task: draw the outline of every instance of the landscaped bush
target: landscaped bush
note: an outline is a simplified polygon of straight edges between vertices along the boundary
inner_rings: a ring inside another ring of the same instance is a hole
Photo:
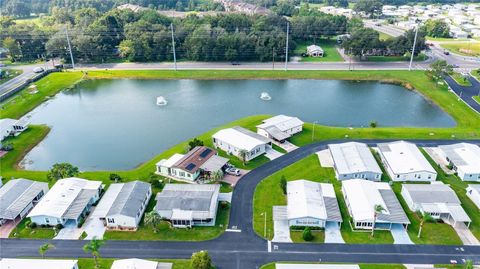
[[[231,205],[227,202],[225,201],[221,201],[223,202],[220,202],[221,209],[228,209],[230,206]]]
[[[77,225],[77,228],[82,228],[80,227],[84,224],[85,220],[82,216],[82,219],[81,217]]]
[[[310,227],[306,227],[303,232],[302,236],[303,240],[308,241],[312,241],[313,239],[314,238],[312,233]]]
[[[322,230],[325,228],[317,227],[301,226],[290,226],[290,230],[295,231],[302,231],[306,229],[307,228],[309,228],[311,230]]]
[[[26,226],[27,226],[32,229],[38,228],[37,227],[37,223],[33,222],[29,221],[31,222],[27,221]]]
[[[57,224],[56,226],[55,224],[55,228],[58,230],[64,229],[62,228],[65,227],[61,224]]]

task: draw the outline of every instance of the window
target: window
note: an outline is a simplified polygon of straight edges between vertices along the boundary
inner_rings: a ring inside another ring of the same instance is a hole
[[[114,224],[115,222],[113,218],[109,218],[108,217],[107,222],[110,223]]]
[[[51,223],[50,222],[48,218],[45,218],[45,222],[47,223]]]
[[[181,177],[185,177],[185,172],[179,172],[179,176]]]

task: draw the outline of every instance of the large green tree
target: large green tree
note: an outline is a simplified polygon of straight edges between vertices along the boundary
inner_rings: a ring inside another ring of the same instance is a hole
[[[358,0],[354,6],[354,10],[358,12],[362,12],[369,16],[370,18],[374,18],[376,16],[380,14],[383,5],[381,1],[377,0]]]
[[[206,251],[198,251],[200,252],[193,253],[191,259],[191,267],[194,269],[210,269],[212,266],[212,261],[210,256],[208,252]]]
[[[49,171],[47,175],[48,179],[55,181],[61,179],[70,177],[74,177],[78,175],[79,171],[78,167],[76,167],[69,163],[57,163],[53,165],[53,166]]]

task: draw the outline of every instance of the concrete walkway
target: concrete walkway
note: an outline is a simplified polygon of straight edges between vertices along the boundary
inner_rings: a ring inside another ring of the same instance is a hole
[[[319,159],[319,160],[321,167],[334,167],[334,162],[330,152],[329,149],[325,149],[316,153]]]
[[[459,236],[462,241],[464,245],[476,245],[476,246],[480,245],[480,244],[479,240],[478,240],[464,223],[458,223],[455,225],[453,225],[453,227]]]
[[[8,220],[1,226],[0,227],[0,238],[8,238],[10,234],[15,228],[16,226],[12,220]]]
[[[85,239],[85,240],[89,240],[94,238],[94,237],[98,239],[102,239],[106,229],[103,223],[100,219],[101,216],[105,215],[105,208],[93,207],[91,208],[92,212],[87,219],[83,226],[84,230],[85,231],[87,235]]]
[[[272,240],[272,242],[278,242],[291,243],[293,242],[290,237],[290,229],[288,224],[287,213],[287,207],[285,206],[274,206],[273,209],[274,232],[274,236]]]
[[[65,240],[75,240],[79,239],[82,233],[83,233],[83,229],[81,228],[77,228],[77,226],[73,223],[71,224],[69,224],[62,229],[58,232],[57,236],[54,237],[54,239]]]
[[[340,228],[338,223],[334,222],[327,222],[325,226],[325,243],[345,243],[341,234]]]
[[[218,197],[219,202],[220,201],[224,201],[230,203],[231,203],[232,196],[232,192],[228,192],[230,193],[220,193]]]
[[[438,164],[445,173],[451,175],[455,173],[455,171],[449,169],[446,167],[450,164],[443,158],[442,158],[439,151],[440,151],[438,147],[424,147],[424,149],[433,160],[434,162]]]
[[[391,233],[394,239],[394,244],[414,244],[409,237],[407,232],[405,228],[404,228],[402,224],[393,224],[391,229]]]
[[[290,152],[296,149],[298,149],[298,146],[295,145],[288,141],[286,141],[282,143],[280,143],[274,140],[272,140],[272,144],[273,142],[274,144],[288,152]]]
[[[404,264],[405,268],[408,269],[427,269],[434,268],[434,265],[428,264]]]
[[[267,147],[267,149],[265,155],[265,156],[271,160],[273,160],[282,156],[283,154],[271,148]]]

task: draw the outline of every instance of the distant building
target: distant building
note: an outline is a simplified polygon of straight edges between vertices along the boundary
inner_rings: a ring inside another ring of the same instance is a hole
[[[238,0],[216,0],[216,1],[221,3],[224,7],[227,12],[233,12],[244,13],[249,15],[260,14],[264,15],[270,13],[270,11],[264,7],[255,5],[250,3],[243,2]]]
[[[398,142],[384,143],[379,143],[378,148],[381,159],[389,175],[393,181],[435,181],[437,176],[435,169],[431,165],[415,144],[403,141],[396,141]]]
[[[111,184],[107,190],[96,208],[95,212],[103,222],[108,229],[131,230],[136,230],[150,199],[152,192],[151,185],[148,183],[140,181],[133,181],[126,183],[119,183]]]
[[[28,122],[24,120],[17,120],[13,119],[5,118],[4,119],[0,119],[0,141],[3,141],[6,137],[11,136],[15,136],[26,130],[28,127]]]
[[[320,46],[316,45],[310,45],[306,47],[308,48],[307,49],[306,53],[311,57],[323,57],[324,55],[324,51]]]
[[[18,222],[25,217],[28,213],[40,200],[48,191],[48,183],[34,181],[26,179],[14,179],[7,182],[4,186],[0,188],[0,225],[6,222],[15,220]]]
[[[196,184],[166,184],[162,191],[157,194],[156,199],[156,204],[155,209],[161,217],[170,221],[174,227],[178,227],[182,228],[196,226],[215,226],[216,215],[218,206],[218,198],[220,191],[220,185],[216,184],[206,184],[202,185]]]
[[[363,179],[375,181],[381,181],[382,172],[372,153],[366,144],[355,142],[348,142],[346,143],[328,145],[328,147],[334,162],[334,168],[336,176],[338,180],[359,179]]]
[[[436,182],[431,184],[403,184],[401,193],[410,210],[414,212],[417,211],[430,214],[434,218],[441,219],[454,225],[459,222],[470,224],[471,220],[468,216],[463,208],[462,209],[461,203],[456,194],[449,186],[440,182]]]
[[[480,181],[480,147],[470,143],[457,143],[459,144],[447,145],[439,146],[442,157],[452,165],[454,171],[456,171],[459,178],[465,181]]]
[[[478,209],[480,209],[480,184],[469,184],[467,188],[467,196],[474,202]]]
[[[222,170],[229,161],[229,159],[217,155],[217,150],[202,146],[197,146],[184,155],[180,154],[175,154],[168,159],[163,159],[155,165],[157,168],[156,173],[160,175],[172,177],[184,180],[193,181],[197,180],[199,177],[204,176],[208,177],[217,172]]]
[[[217,132],[212,136],[215,147],[219,148],[228,153],[236,156],[242,159],[241,152],[246,151],[245,161],[249,161],[261,155],[266,153],[267,149],[271,147],[271,141],[267,138],[244,128],[237,126],[230,128],[221,130]]]
[[[355,179],[342,182],[342,189],[345,201],[352,220],[353,225],[355,229],[372,229],[374,221],[375,210],[374,209],[377,204],[381,206],[386,210],[378,214],[375,224],[375,229],[381,229],[390,230],[393,225],[398,225],[407,226],[410,222],[396,196],[388,183],[382,182],[374,182],[365,180]]]
[[[33,209],[28,215],[31,219],[31,221],[39,225],[48,225],[53,226],[59,224],[65,225],[69,223],[78,224],[82,218],[85,218],[88,214],[92,206],[99,198],[102,188],[102,181],[94,181],[78,178],[66,178],[58,180],[48,193],[44,197]]]
[[[16,259],[4,258],[0,260],[0,268],[5,269],[79,269],[77,260],[45,259]]]
[[[133,258],[131,259],[125,259],[115,260],[112,265],[110,269],[172,269],[173,265],[172,263],[168,263],[146,260]]]
[[[296,117],[292,117],[283,115],[279,115],[262,121],[263,124],[257,125],[257,133],[268,138],[273,139],[277,141],[282,142],[294,135],[302,131],[304,122]]]
[[[118,6],[117,9],[122,10],[130,10],[134,12],[137,12],[142,11],[148,9],[146,8],[138,5],[130,4],[125,4]]]
[[[294,226],[325,227],[327,222],[334,222],[338,224],[342,223],[342,218],[334,190],[333,185],[325,183],[318,183],[306,180],[296,180],[287,182],[287,216],[289,225]]]

